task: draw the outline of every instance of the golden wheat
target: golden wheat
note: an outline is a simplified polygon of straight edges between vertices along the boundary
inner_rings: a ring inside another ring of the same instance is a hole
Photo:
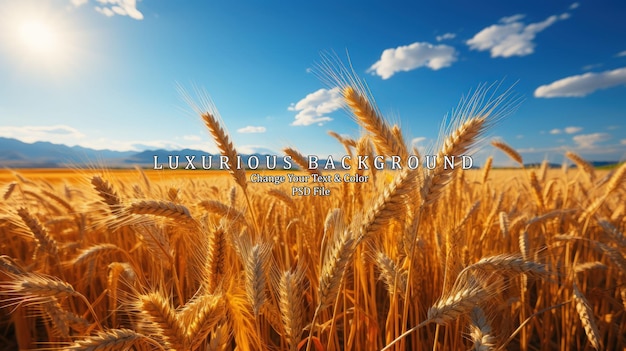
[[[202,108],[195,107],[223,156],[229,156],[230,173],[140,170],[76,172],[53,180],[25,170],[23,175],[9,171],[2,181],[3,205],[0,209],[0,343],[8,349],[109,350],[331,350],[435,349],[439,350],[548,349],[625,349],[626,251],[624,211],[626,165],[611,172],[595,169],[578,155],[567,153],[586,176],[550,170],[545,160],[539,169],[498,170],[490,156],[480,171],[440,167],[392,170],[350,170],[349,175],[370,176],[368,183],[332,184],[329,196],[290,196],[292,184],[264,184],[248,182],[245,171],[236,167],[237,152],[215,107],[206,97]],[[350,155],[409,156],[401,128],[385,119],[364,83],[342,67],[329,78],[343,96],[348,111],[363,133],[353,138],[330,132]],[[470,155],[485,131],[513,107],[507,94],[488,96],[484,87],[460,102],[451,122],[443,125],[437,157]],[[289,173],[318,173],[294,147],[285,151],[301,169]],[[523,168],[523,156],[502,141],[492,143]]]

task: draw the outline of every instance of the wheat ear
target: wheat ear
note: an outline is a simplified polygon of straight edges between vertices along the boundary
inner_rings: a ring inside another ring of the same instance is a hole
[[[172,349],[181,350],[185,349],[185,327],[177,316],[169,301],[159,293],[150,293],[138,297],[137,308],[141,313],[141,317],[146,328],[155,334],[160,335],[167,346]]]
[[[491,142],[491,145],[499,149],[503,152],[511,159],[517,163],[523,168],[524,167],[523,160],[522,156],[514,149],[503,141],[502,141],[495,140]]]
[[[534,197],[538,207],[542,212],[545,207],[545,203],[542,192],[541,186],[539,183],[537,176],[535,172],[531,170],[529,174],[530,183],[531,187],[531,191]]]
[[[284,153],[292,159],[300,169],[306,171],[310,174],[321,175],[321,172],[317,169],[313,169],[309,168],[309,165],[304,155],[303,155],[298,151],[295,148],[287,147],[283,149]]]
[[[495,339],[492,334],[492,330],[483,311],[480,307],[476,306],[470,311],[470,319],[471,323],[469,327],[470,331],[470,335],[474,344],[474,351],[488,351],[495,350]]]
[[[18,183],[16,182],[12,182],[10,183],[9,183],[3,195],[3,198],[5,201],[8,200],[11,195],[14,191],[17,186]]]
[[[459,275],[460,276],[471,271],[478,270],[488,273],[497,273],[506,275],[515,274],[524,274],[538,276],[544,276],[549,274],[549,273],[545,265],[540,263],[524,260],[521,256],[510,254],[501,254],[482,258],[477,262],[465,268]]]
[[[458,128],[448,135],[443,144],[443,146],[437,156],[438,163],[436,168],[427,178],[422,188],[422,196],[424,205],[432,204],[440,197],[445,187],[451,180],[456,167],[444,167],[443,160],[445,156],[453,156],[456,160],[456,166],[460,161],[460,157],[466,153],[477,141],[479,137],[487,126],[487,119],[485,115],[479,117],[471,118],[461,123]]]
[[[493,158],[492,156],[489,156],[486,161],[484,167],[483,165],[482,179],[482,183],[485,184],[488,178],[491,168],[492,168]]]
[[[390,219],[397,217],[404,210],[407,200],[406,195],[410,194],[417,189],[417,180],[420,173],[417,169],[412,170],[408,168],[404,168],[383,191],[374,200],[367,208],[369,208],[361,220],[353,222],[357,225],[355,232],[357,241],[359,242],[365,239],[386,225]]]
[[[626,248],[626,235],[623,235],[625,234],[619,232],[618,228],[611,224],[609,221],[605,220],[600,220],[598,221],[600,225],[604,230],[606,234],[620,246],[623,248]]]
[[[291,351],[296,351],[302,333],[304,322],[304,310],[303,275],[302,271],[298,269],[294,271],[286,271],[281,274],[277,284],[277,290],[279,293],[279,307],[285,332],[285,336]]]
[[[343,97],[346,104],[349,108],[354,119],[372,136],[372,140],[378,152],[384,156],[400,156],[402,160],[406,160],[408,153],[406,146],[393,132],[377,108],[374,100],[365,83],[356,74],[352,67],[347,67],[336,57],[323,55],[323,61],[318,65],[316,74],[324,81],[338,91]]]
[[[246,224],[244,213],[237,209],[215,200],[204,200],[199,203],[199,205],[205,208],[209,212],[218,214],[223,217],[235,222],[239,222],[243,224]]]
[[[58,246],[56,241],[49,235],[47,231],[35,217],[31,215],[29,211],[25,208],[20,208],[17,212],[18,215],[29,229],[37,241],[40,247],[45,252],[49,254],[58,262]]]
[[[74,343],[65,349],[69,351],[104,351],[129,350],[133,347],[139,345],[145,341],[150,343],[154,346],[157,346],[160,350],[164,350],[163,347],[157,344],[141,334],[129,329],[108,329],[110,330],[98,332],[95,336],[91,336],[74,342]]]
[[[226,131],[220,124],[219,118],[216,111],[214,112],[205,112],[200,115],[209,130],[222,155],[228,158],[227,163],[229,167],[229,171],[239,186],[245,191],[247,187],[246,175],[244,167],[237,167],[236,161],[238,154]]]
[[[178,312],[177,317],[181,322],[185,329],[186,345],[191,349],[197,349],[200,345],[206,339],[210,332],[224,316],[226,311],[224,301],[222,295],[204,294],[187,303],[182,310]]]
[[[37,273],[25,273],[16,275],[12,273],[8,273],[12,280],[5,282],[0,282],[0,289],[7,294],[16,296],[16,298],[8,300],[16,304],[24,302],[28,304],[38,304],[50,302],[50,298],[78,297],[86,304],[98,327],[102,328],[97,315],[93,309],[91,304],[84,295],[76,291],[72,285],[55,277]]]
[[[579,169],[583,171],[592,183],[594,181],[596,177],[594,168],[591,164],[586,161],[579,155],[573,152],[569,151],[565,152],[565,156],[575,163]]]
[[[182,205],[167,201],[147,200],[143,200],[138,202],[133,203],[127,207],[127,212],[135,214],[146,214],[169,218],[175,220],[186,222],[194,220],[188,208]]]
[[[580,273],[585,272],[589,270],[606,270],[608,267],[604,264],[603,263],[598,261],[593,261],[595,262],[587,262],[574,266],[574,270],[576,273]]]
[[[221,227],[217,227],[211,234],[208,243],[208,254],[205,263],[204,275],[205,275],[203,280],[206,287],[209,292],[214,292],[219,285],[225,272],[226,236],[226,231]]]
[[[601,347],[600,342],[600,335],[595,320],[593,316],[593,311],[590,306],[586,298],[578,288],[575,282],[573,286],[573,291],[575,306],[578,314],[581,321],[589,342],[596,350],[600,350]]]
[[[121,200],[117,193],[110,183],[99,176],[95,176],[91,178],[91,183],[104,203],[108,206],[110,210],[113,214],[117,214],[121,208]]]
[[[284,203],[287,207],[294,209],[296,208],[296,205],[294,201],[291,196],[290,196],[285,192],[279,189],[273,188],[268,191],[268,195],[272,196],[278,199]]]
[[[351,232],[338,225],[335,229],[335,234],[330,245],[324,253],[323,262],[320,277],[318,292],[318,308],[321,310],[332,305],[338,293],[348,264],[353,256],[356,247],[354,238]]]
[[[67,316],[68,312],[63,309],[55,297],[49,297],[47,301],[42,303],[41,307],[46,316],[47,316],[54,327],[54,332],[58,335],[64,337],[69,337],[70,325]]]
[[[74,258],[71,262],[75,265],[79,265],[84,263],[93,259],[97,259],[103,256],[117,252],[125,252],[115,244],[104,243],[106,244],[100,244],[94,245],[88,248],[81,251],[79,255]]]
[[[460,316],[469,312],[474,307],[480,303],[485,301],[491,295],[475,277],[471,276],[466,279],[461,277],[461,280],[458,279],[453,288],[439,299],[434,305],[430,307],[427,314],[428,320],[443,325],[456,319]]]
[[[238,241],[238,246],[244,267],[245,279],[245,286],[249,302],[256,317],[258,317],[261,310],[261,306],[266,302],[266,279],[270,263],[271,252],[272,248],[270,243],[252,243],[250,237],[244,232]]]
[[[608,183],[605,191],[605,195],[607,196],[612,193],[616,191],[619,187],[623,185],[626,179],[626,163],[623,163],[613,174],[610,179]]]
[[[372,140],[380,152],[385,156],[397,155],[404,161],[408,153],[405,145],[396,137],[391,129],[380,114],[369,97],[362,91],[352,86],[345,86],[342,90],[342,94],[347,104],[351,109],[358,123],[372,136]]]
[[[408,280],[408,272],[397,265],[396,262],[383,252],[379,250],[373,254],[373,259],[380,272],[380,277],[384,282],[390,296],[398,294],[402,297],[404,297],[407,288]]]

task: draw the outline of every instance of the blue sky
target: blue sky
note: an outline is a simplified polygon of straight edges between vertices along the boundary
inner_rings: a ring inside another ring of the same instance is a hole
[[[0,0],[0,136],[32,142],[41,140],[100,149],[133,150],[192,147],[215,152],[215,147],[199,118],[183,100],[177,88],[178,84],[193,93],[195,86],[206,90],[214,101],[240,153],[272,150],[277,153],[285,146],[295,147],[305,154],[342,154],[342,147],[326,133],[330,130],[356,138],[360,129],[342,108],[338,94],[310,71],[321,62],[320,52],[334,52],[347,62],[346,50],[357,74],[366,81],[382,113],[402,126],[406,140],[420,147],[434,145],[442,119],[470,89],[504,79],[503,90],[515,83],[514,91],[524,99],[517,110],[489,131],[489,137],[502,139],[520,151],[527,162],[548,160],[561,163],[565,150],[572,150],[591,160],[626,160],[626,15],[626,4],[622,1],[451,1],[423,4],[393,1],[347,1],[285,2],[281,1],[51,0]],[[480,159],[492,153],[501,165],[509,161],[488,145],[475,155]]]

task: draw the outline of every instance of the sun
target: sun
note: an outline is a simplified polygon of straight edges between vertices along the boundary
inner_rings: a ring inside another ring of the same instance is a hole
[[[59,6],[52,1],[36,0],[4,1],[0,0],[0,57],[6,56],[11,58],[10,62],[18,71],[36,75],[44,73],[56,76],[63,76],[67,73],[76,69],[83,53],[85,34],[89,32],[78,30],[77,23],[81,23],[76,12],[70,12],[67,8]]]
[[[50,24],[40,20],[28,20],[21,23],[19,30],[19,41],[29,50],[38,53],[52,53],[59,49],[58,34]]]

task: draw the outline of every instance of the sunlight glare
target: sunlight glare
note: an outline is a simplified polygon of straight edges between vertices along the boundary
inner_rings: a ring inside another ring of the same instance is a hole
[[[22,43],[30,50],[41,53],[54,51],[57,47],[57,36],[53,29],[45,23],[40,21],[28,21],[21,24],[19,33]]]

